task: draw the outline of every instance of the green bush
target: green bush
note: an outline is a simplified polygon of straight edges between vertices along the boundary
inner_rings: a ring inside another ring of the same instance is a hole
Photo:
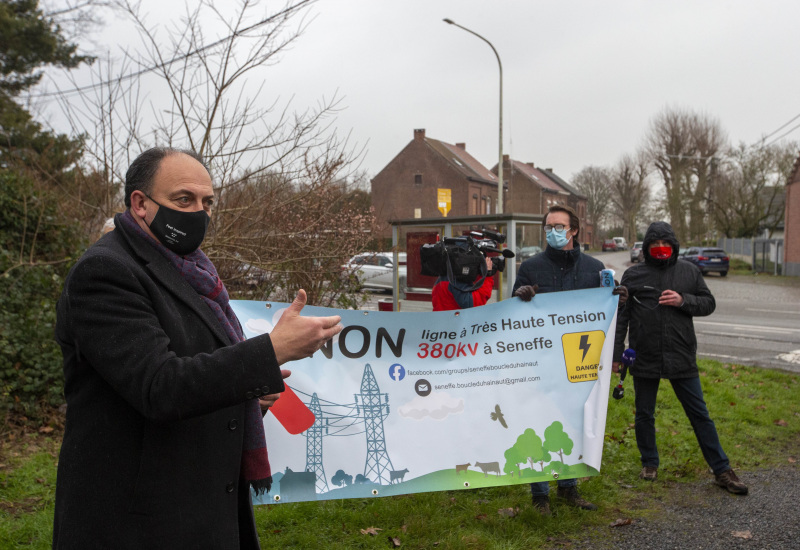
[[[82,249],[80,235],[77,224],[66,224],[61,220],[57,199],[48,189],[14,172],[0,170],[0,188],[4,189],[0,197],[0,280],[2,284],[3,298],[0,307],[0,407],[4,410],[20,414],[32,419],[39,417],[39,405],[56,406],[63,402],[63,378],[61,370],[61,352],[53,337],[56,314],[55,305],[62,288],[64,278]]]
[[[752,272],[752,266],[750,263],[738,258],[731,257],[729,267],[732,272],[740,273],[748,273]]]

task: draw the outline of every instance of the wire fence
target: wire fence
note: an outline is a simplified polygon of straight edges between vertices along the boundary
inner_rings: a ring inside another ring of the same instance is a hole
[[[723,249],[731,256],[751,263],[754,272],[770,272],[777,275],[782,273],[783,255],[783,239],[759,239],[729,238],[723,237],[717,240],[717,246]]]

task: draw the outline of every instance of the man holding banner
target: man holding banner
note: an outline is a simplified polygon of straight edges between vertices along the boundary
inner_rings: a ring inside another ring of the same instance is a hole
[[[603,263],[592,257],[581,253],[578,237],[580,229],[580,220],[572,208],[558,205],[550,206],[545,219],[544,231],[546,235],[547,245],[545,250],[521,264],[514,286],[513,295],[520,297],[524,301],[529,301],[538,293],[557,292],[601,287],[601,278],[600,273],[605,267]],[[577,478],[557,480],[557,496],[563,499],[570,505],[587,510],[596,510],[597,506],[581,497],[577,490]],[[532,504],[543,515],[550,515],[549,482],[531,482]],[[620,305],[627,299],[627,291],[625,287],[617,286],[612,293],[619,295]]]
[[[250,487],[261,493],[270,488],[271,476],[258,397],[265,407],[276,400],[290,371],[280,369],[283,363],[309,357],[340,331],[339,317],[299,317],[307,297],[302,289],[270,334],[246,339],[213,264],[199,248],[209,223],[214,196],[210,174],[197,153],[156,147],[135,158],[126,175],[125,203],[130,209],[115,217],[115,230],[103,236],[77,263],[67,278],[57,308],[56,338],[63,351],[67,420],[58,466],[53,541],[53,548],[260,548],[252,511]]]

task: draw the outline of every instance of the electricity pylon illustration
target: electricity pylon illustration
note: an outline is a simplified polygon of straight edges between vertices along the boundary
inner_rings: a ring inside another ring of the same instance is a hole
[[[367,454],[364,472],[365,477],[375,483],[390,484],[390,473],[394,468],[387,452],[384,432],[383,419],[389,413],[388,394],[381,394],[380,390],[370,365],[366,363],[362,380],[360,394],[355,394],[357,408],[361,408],[361,414],[364,418],[367,449]],[[361,401],[359,405],[359,396]]]
[[[307,458],[306,471],[316,473],[316,478],[315,487],[317,493],[323,493],[328,491],[328,486],[323,466],[323,429],[327,431],[327,427],[324,426],[325,422],[317,394],[314,393],[309,404],[309,408],[315,416],[315,422],[306,432]]]

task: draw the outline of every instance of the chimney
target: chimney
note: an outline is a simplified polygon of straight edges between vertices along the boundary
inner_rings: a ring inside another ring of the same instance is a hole
[[[534,168],[535,167],[533,162],[527,162],[526,164],[532,168]]]
[[[414,132],[414,140],[424,140],[425,138],[425,129],[423,128],[421,129],[415,129]]]
[[[466,150],[466,144],[464,143],[456,143],[455,146],[463,150]]]
[[[553,169],[551,168],[546,168],[545,170],[549,172],[553,172]]]
[[[510,158],[508,154],[504,154],[503,157],[503,159],[504,163],[508,161],[509,161]]]

